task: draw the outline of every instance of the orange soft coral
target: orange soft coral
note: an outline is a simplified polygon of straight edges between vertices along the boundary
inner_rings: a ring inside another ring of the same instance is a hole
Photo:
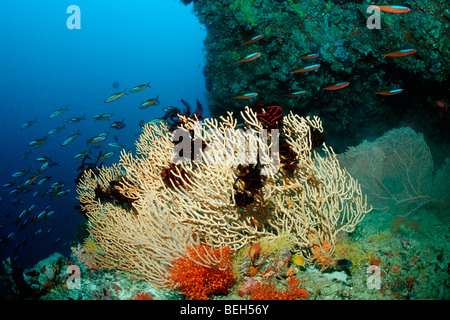
[[[232,250],[228,246],[222,249],[213,250],[207,245],[201,244],[186,248],[187,252],[174,261],[169,273],[169,278],[171,282],[171,289],[174,289],[185,295],[188,299],[197,300],[205,300],[210,299],[212,294],[228,294],[230,288],[234,283],[233,273],[231,268],[232,264],[231,262]],[[199,257],[213,256],[220,262],[209,267],[203,266],[195,262],[203,260]]]
[[[288,281],[288,287],[283,291],[277,290],[274,282],[265,283],[261,283],[259,282],[253,286],[250,290],[250,300],[296,300],[308,297],[308,292],[300,287],[299,289],[300,280],[295,277],[290,277]]]

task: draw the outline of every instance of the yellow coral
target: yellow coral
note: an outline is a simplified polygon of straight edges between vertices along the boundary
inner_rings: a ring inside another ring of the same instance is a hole
[[[334,257],[336,260],[341,259],[349,259],[352,263],[351,269],[358,269],[363,266],[367,262],[369,261],[369,255],[362,242],[357,241],[353,241],[347,237],[337,243],[334,254]]]

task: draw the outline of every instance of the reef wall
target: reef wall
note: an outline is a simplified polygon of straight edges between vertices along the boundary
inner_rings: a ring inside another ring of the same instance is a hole
[[[224,115],[230,110],[236,114],[255,101],[282,106],[285,111],[291,110],[302,115],[319,115],[327,128],[327,141],[340,153],[349,145],[356,145],[366,138],[376,138],[389,129],[403,125],[413,125],[415,129],[424,132],[425,136],[437,140],[450,136],[448,126],[450,118],[446,108],[439,107],[436,102],[445,99],[446,87],[449,71],[449,57],[447,51],[450,41],[448,36],[449,24],[449,11],[442,0],[424,1],[413,0],[396,3],[411,8],[410,12],[400,14],[381,12],[379,17],[380,29],[367,28],[367,21],[374,11],[368,11],[371,1],[253,0],[193,0],[194,12],[207,29],[205,74],[208,93],[208,103],[213,117]],[[382,56],[403,49],[416,49],[415,54],[395,58]],[[342,82],[349,82],[348,86],[339,90],[322,90],[328,86]],[[262,56],[249,62],[235,63],[241,59],[259,51]],[[291,74],[296,70],[315,64],[321,66],[314,71]],[[258,97],[247,100],[232,99],[246,93],[258,93]],[[401,94],[390,96],[375,94],[395,89],[404,89]],[[265,36],[259,41],[243,45],[247,41],[259,35]],[[297,97],[288,96],[302,90],[307,93]],[[308,59],[307,54],[316,54],[316,58]],[[187,4],[193,1],[182,1]]]

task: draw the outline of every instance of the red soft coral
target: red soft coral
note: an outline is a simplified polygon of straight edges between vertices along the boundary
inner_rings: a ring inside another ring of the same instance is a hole
[[[291,277],[288,281],[288,287],[283,291],[277,290],[274,282],[264,283],[259,282],[255,285],[249,290],[250,296],[250,300],[297,300],[301,298],[308,298],[308,292],[300,287],[299,289],[300,280],[295,277]]]
[[[213,250],[207,245],[201,244],[187,248],[187,252],[174,261],[169,273],[169,278],[171,281],[171,288],[176,290],[185,295],[188,299],[197,300],[206,300],[211,298],[211,295],[224,294],[228,294],[230,288],[234,283],[234,279],[231,267],[232,266],[231,259],[233,253],[229,246],[222,249]],[[220,262],[216,265],[211,265],[210,267],[202,266],[194,261],[202,261],[201,257],[213,256]]]

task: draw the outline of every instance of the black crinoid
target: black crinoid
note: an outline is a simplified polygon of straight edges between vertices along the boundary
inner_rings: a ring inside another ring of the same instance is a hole
[[[259,195],[258,194],[263,187],[263,183],[265,179],[265,176],[261,175],[261,170],[259,165],[255,164],[251,164],[245,165],[239,164],[236,169],[237,177],[233,185],[235,192],[235,202],[238,207],[246,207],[254,202],[254,197]]]
[[[171,132],[178,129],[185,130],[184,128],[185,120],[180,117],[183,116],[196,121],[200,121],[203,119],[202,115],[203,109],[201,103],[197,99],[197,108],[195,112],[191,113],[191,107],[185,100],[181,99],[181,103],[187,108],[183,111],[177,108],[173,107],[167,111],[164,117],[170,127]],[[200,138],[195,136],[193,130],[189,130],[183,135],[179,135],[178,140],[173,142],[176,149],[179,144],[184,143],[184,139],[189,139],[189,150],[179,149],[177,157],[179,159],[194,161],[200,158],[201,152],[205,152],[207,148],[206,142]],[[182,166],[176,163],[172,163],[167,167],[163,168],[160,173],[162,179],[166,187],[171,188],[184,186],[188,181],[186,172],[182,167]]]
[[[280,166],[282,171],[289,174],[293,174],[298,163],[298,157],[297,153],[293,150],[291,145],[287,141],[284,136],[283,129],[283,114],[282,109],[278,106],[273,105],[267,106],[259,102],[255,102],[253,106],[257,114],[257,119],[262,123],[263,127],[268,130],[279,129],[279,145]],[[268,131],[269,134],[272,131]]]
[[[169,125],[172,131],[176,129],[181,127],[185,122],[179,117],[184,116],[194,120],[195,121],[200,121],[204,118],[202,116],[203,108],[201,104],[197,98],[196,104],[197,102],[197,108],[195,112],[191,114],[191,108],[189,104],[185,100],[181,99],[181,102],[186,108],[184,112],[177,108],[171,107],[166,113],[164,117]]]
[[[99,200],[103,203],[108,202],[127,211],[132,213],[137,214],[137,212],[133,206],[135,199],[128,197],[121,192],[120,189],[123,185],[125,177],[119,176],[117,179],[110,181],[108,187],[102,188],[98,183],[94,190],[95,198]]]
[[[316,128],[310,127],[310,128],[311,148],[315,150],[323,144],[325,140],[324,137],[324,132],[322,132]]]
[[[298,154],[294,151],[292,147],[286,140],[283,136],[281,137],[280,138],[279,148],[280,164],[281,170],[289,175],[293,175],[298,164]]]
[[[180,164],[176,164],[172,162],[168,167],[162,169],[160,175],[164,183],[167,188],[182,187],[187,183],[188,183],[187,173]]]
[[[75,184],[78,186],[78,185],[81,181],[85,173],[90,170],[91,171],[97,176],[100,174],[100,169],[102,168],[103,164],[101,162],[98,166],[98,162],[101,156],[101,152],[99,152],[99,154],[95,162],[86,162],[86,161],[91,158],[87,155],[85,155],[82,161],[82,163],[77,169],[77,171],[81,171],[80,172],[74,180]]]
[[[238,215],[240,219],[249,221],[257,227],[264,227],[267,223],[267,221],[273,214],[270,208],[270,204],[264,200],[263,189],[267,177],[261,173],[261,165],[257,164],[242,164],[237,166],[236,171],[237,176],[233,184],[234,192],[231,200],[234,200]]]

